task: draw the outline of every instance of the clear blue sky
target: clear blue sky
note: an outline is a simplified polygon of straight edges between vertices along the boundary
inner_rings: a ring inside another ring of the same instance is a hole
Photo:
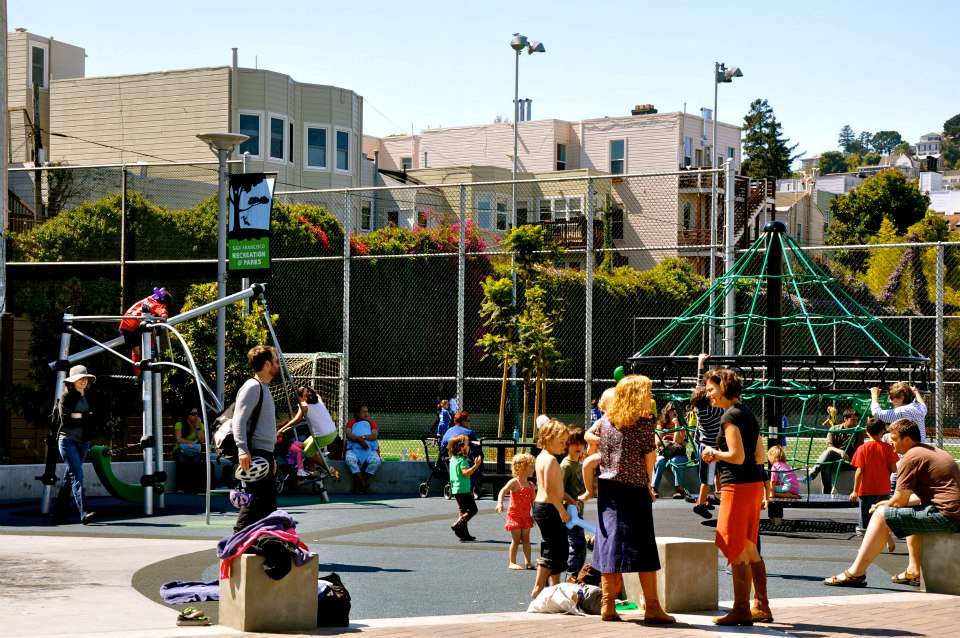
[[[625,115],[635,103],[652,103],[662,112],[714,106],[713,63],[717,61],[741,67],[744,77],[720,86],[719,120],[739,124],[753,99],[766,98],[783,126],[784,135],[809,155],[837,148],[838,131],[846,123],[858,131],[898,130],[911,143],[927,132],[940,131],[945,120],[960,112],[960,83],[950,53],[956,48],[948,33],[960,15],[960,1],[934,0],[914,4],[885,0],[869,2],[813,0],[797,3],[761,1],[687,2],[527,0],[474,2],[442,1],[325,1],[169,0],[155,4],[113,0],[9,0],[8,25],[86,48],[88,77],[229,64],[232,47],[239,47],[239,65],[285,72],[298,81],[347,87],[365,96],[365,133],[377,135],[416,132],[429,127],[478,124],[513,115],[514,57],[508,43],[515,31],[543,42],[548,52],[520,59],[520,96],[533,99],[533,118],[581,119]]]

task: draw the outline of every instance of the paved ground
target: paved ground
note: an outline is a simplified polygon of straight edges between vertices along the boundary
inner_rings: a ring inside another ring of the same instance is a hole
[[[333,503],[321,504],[310,496],[281,498],[281,507],[298,519],[300,536],[320,557],[320,572],[338,571],[353,596],[352,625],[348,630],[318,630],[311,635],[358,633],[373,636],[536,636],[573,631],[600,636],[654,632],[668,636],[748,633],[808,638],[841,635],[902,636],[960,636],[954,617],[958,599],[917,593],[917,589],[890,583],[890,576],[905,566],[905,545],[893,555],[884,554],[868,572],[869,587],[863,590],[826,588],[819,581],[847,566],[859,542],[846,528],[855,520],[855,510],[787,511],[787,517],[810,519],[813,531],[779,531],[763,534],[762,547],[770,574],[770,589],[778,624],[750,629],[718,631],[709,621],[712,614],[684,615],[678,627],[648,629],[632,622],[613,626],[593,618],[525,614],[533,573],[506,570],[508,537],[490,499],[479,501],[481,513],[470,526],[480,542],[468,545],[457,544],[447,526],[455,518],[455,504],[440,497],[381,498],[336,496]],[[167,580],[216,579],[215,542],[229,533],[236,514],[222,496],[214,501],[216,512],[209,527],[203,523],[201,498],[168,494],[167,507],[151,517],[142,517],[142,507],[107,498],[95,499],[98,521],[86,527],[75,524],[53,527],[39,513],[38,501],[0,503],[0,609],[8,610],[0,635],[33,638],[44,636],[235,636],[241,634],[223,627],[179,628],[173,625],[179,607],[161,604],[158,589]],[[712,539],[714,531],[689,511],[689,504],[666,500],[655,504],[656,531],[662,535]],[[731,599],[730,576],[720,573],[720,600]],[[195,604],[215,618],[216,602]]]

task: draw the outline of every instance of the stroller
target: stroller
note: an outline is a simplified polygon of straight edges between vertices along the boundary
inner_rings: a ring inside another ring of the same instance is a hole
[[[425,434],[420,437],[424,447],[424,460],[430,472],[429,476],[419,485],[419,494],[423,499],[429,495],[431,480],[438,479],[443,483],[443,494],[446,499],[453,499],[449,482],[449,465],[446,450],[440,450],[440,438],[433,434]],[[483,463],[477,471],[471,475],[471,491],[476,499],[481,498],[485,492],[482,486]],[[471,459],[475,459],[477,455],[482,455],[482,448],[479,442],[471,441]]]
[[[324,485],[324,480],[332,476],[336,477],[336,471],[331,469],[327,463],[323,450],[319,451],[322,463],[315,472],[307,476],[298,476],[296,461],[290,449],[292,442],[293,432],[288,432],[281,436],[275,447],[275,457],[277,465],[275,480],[276,491],[278,495],[285,494],[297,494],[302,492],[304,488],[309,488],[315,494],[319,495],[322,502],[330,502],[329,494]]]

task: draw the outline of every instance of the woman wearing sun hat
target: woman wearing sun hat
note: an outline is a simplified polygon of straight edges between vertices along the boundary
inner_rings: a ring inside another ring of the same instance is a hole
[[[67,505],[71,491],[81,517],[81,522],[86,526],[95,516],[95,512],[90,511],[87,506],[83,484],[83,463],[89,449],[96,421],[100,415],[94,411],[95,401],[90,392],[90,387],[97,380],[94,375],[89,374],[85,365],[72,366],[69,376],[64,379],[64,387],[58,403],[60,425],[58,433],[58,447],[66,467],[65,477],[54,507],[54,522],[65,522]]]

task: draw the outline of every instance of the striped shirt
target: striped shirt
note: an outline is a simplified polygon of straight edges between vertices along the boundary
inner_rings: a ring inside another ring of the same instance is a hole
[[[721,419],[725,410],[711,405],[709,399],[704,398],[694,406],[697,418],[697,428],[694,436],[696,445],[715,446],[721,427]]]
[[[873,417],[888,424],[900,419],[909,419],[918,425],[921,435],[921,442],[926,442],[927,439],[925,425],[925,418],[927,414],[927,405],[918,401],[912,402],[886,410],[882,409],[878,402],[871,402],[871,412]]]

